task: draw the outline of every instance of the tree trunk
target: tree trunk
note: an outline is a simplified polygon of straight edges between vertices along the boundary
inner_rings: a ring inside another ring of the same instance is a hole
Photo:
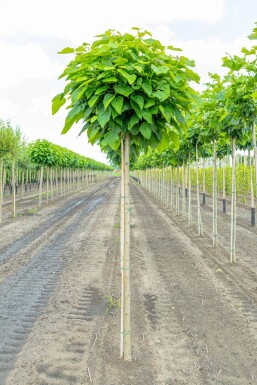
[[[213,146],[213,247],[216,247],[217,245],[218,232],[217,231],[217,160],[216,145],[216,141],[214,141]]]
[[[50,168],[46,167],[46,202],[48,205],[49,195],[49,169]]]
[[[121,198],[120,207],[121,211],[120,216],[120,243],[121,265],[121,313],[120,346],[120,358],[124,358],[124,247],[125,225],[125,191],[124,193],[125,186],[124,181],[125,183],[125,156],[124,139],[121,139]]]
[[[12,163],[12,206],[13,218],[17,217],[16,216],[16,182],[15,165],[15,160],[13,160]]]
[[[257,198],[257,154],[256,137],[256,127],[254,122],[253,120],[252,133],[252,139],[254,150],[254,154],[255,170],[255,195]]]
[[[205,159],[203,159],[203,200],[202,204],[205,205],[206,203],[206,185],[205,170]]]
[[[236,248],[235,250],[236,244],[236,178],[235,157],[235,138],[232,138],[232,186],[231,207],[231,249],[230,247],[231,255],[230,262],[233,263],[236,261]]]
[[[249,165],[250,169],[250,177],[251,195],[251,226],[254,227],[255,225],[255,205],[254,194],[253,177],[252,164],[250,150],[248,150]]]
[[[223,213],[226,213],[226,158],[224,155],[223,162],[223,168],[222,172],[223,171],[222,175],[223,189]]]
[[[198,226],[198,235],[201,236],[203,235],[202,223],[200,207],[200,200],[199,183],[199,178],[198,161],[198,144],[196,144],[196,179],[197,197],[197,208]]]
[[[125,170],[124,174],[125,178],[124,182],[125,204],[125,218],[124,257],[124,269],[123,267],[124,275],[124,328],[123,332],[124,342],[124,361],[131,361],[131,338],[130,315],[130,274],[129,267],[130,263],[129,259],[130,253],[130,215],[131,207],[130,209],[129,188],[129,170],[130,148],[130,139],[129,135],[126,135],[125,142]]]
[[[39,188],[39,206],[41,206],[42,202],[42,195],[43,179],[43,166],[41,166],[40,173]]]
[[[0,159],[0,224],[2,220],[2,213],[3,197],[3,161],[4,160]]]
[[[189,228],[192,224],[192,212],[191,195],[191,176],[190,159],[190,155],[189,153],[188,166],[188,226]]]
[[[186,215],[186,211],[185,198],[185,167],[184,162],[183,160],[182,171],[182,218],[184,219]]]

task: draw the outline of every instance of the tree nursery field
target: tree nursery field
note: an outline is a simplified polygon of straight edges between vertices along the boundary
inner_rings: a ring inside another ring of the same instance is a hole
[[[195,63],[181,54],[181,49],[171,46],[165,47],[147,31],[134,26],[129,34],[110,29],[97,36],[93,44],[84,43],[76,48],[66,47],[58,53],[73,56],[60,76],[66,83],[64,89],[52,99],[52,115],[64,107],[68,110],[62,131],[65,135],[74,124],[92,145],[97,144],[106,155],[111,165],[103,164],[42,139],[27,143],[18,127],[14,130],[9,121],[0,123],[0,385],[184,385],[257,385],[257,240],[255,207],[257,195],[257,143],[256,138],[257,86],[257,23],[249,38],[252,48],[242,48],[240,56],[227,55],[221,60],[226,75],[209,74],[209,81],[200,93],[192,87],[201,80],[193,70]]]

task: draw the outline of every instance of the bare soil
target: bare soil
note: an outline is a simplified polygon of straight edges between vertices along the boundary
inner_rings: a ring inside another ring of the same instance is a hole
[[[209,200],[202,211],[205,236],[197,238],[195,225],[188,229],[186,222],[158,202],[143,189],[131,182],[131,276],[133,361],[125,363],[119,359],[119,347],[120,327],[118,301],[120,294],[119,218],[119,178],[114,178],[41,208],[32,215],[21,215],[15,220],[5,220],[0,227],[0,385],[80,385],[85,384],[106,385],[183,385],[257,385],[257,244],[256,229],[250,228],[246,219],[248,215],[247,209],[240,207],[238,225],[238,263],[232,267],[229,263],[230,216],[219,213],[219,247],[215,249],[211,247],[212,214]]]

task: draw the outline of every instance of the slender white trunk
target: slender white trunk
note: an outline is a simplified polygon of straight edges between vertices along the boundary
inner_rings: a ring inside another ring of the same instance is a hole
[[[124,185],[125,179],[125,156],[124,139],[121,139],[121,198],[120,207],[121,211],[120,216],[120,243],[121,265],[121,307],[120,342],[120,358],[124,358],[124,259],[125,227],[125,183]]]
[[[41,166],[40,172],[39,187],[39,206],[41,206],[42,202],[42,195],[43,179],[43,166]]]
[[[231,246],[230,251],[231,253],[230,262],[233,263],[236,261],[236,178],[235,157],[235,138],[232,138],[232,186],[231,207]]]
[[[217,245],[218,232],[217,231],[217,162],[216,145],[216,141],[214,141],[213,146],[213,246],[216,247]]]
[[[125,201],[125,221],[124,254],[124,269],[123,267],[124,275],[124,328],[123,332],[124,342],[124,361],[131,361],[131,338],[130,315],[130,260],[129,261],[130,253],[130,211],[129,184],[129,170],[130,148],[130,139],[129,135],[126,135],[125,142],[125,181],[124,185]]]
[[[257,198],[257,154],[256,137],[256,129],[255,122],[253,122],[252,131],[252,139],[254,150],[254,154],[255,170],[255,195]]]
[[[182,171],[182,218],[184,219],[186,215],[186,211],[185,198],[185,167],[184,162],[183,160]]]
[[[17,217],[16,216],[16,186],[16,181],[15,164],[15,160],[13,160],[12,163],[12,208],[13,218]]]
[[[2,212],[3,196],[3,161],[4,160],[0,159],[0,224],[2,220]]]
[[[248,155],[250,171],[250,181],[251,199],[251,226],[254,227],[255,225],[255,204],[254,193],[253,176],[252,164],[250,150],[248,150]]]
[[[198,226],[198,235],[201,236],[203,235],[202,221],[201,217],[200,202],[199,182],[199,178],[198,161],[198,144],[196,144],[196,179],[197,197],[197,208]]]
[[[191,195],[191,174],[190,159],[190,155],[189,153],[188,166],[188,226],[189,228],[192,224],[192,212]]]

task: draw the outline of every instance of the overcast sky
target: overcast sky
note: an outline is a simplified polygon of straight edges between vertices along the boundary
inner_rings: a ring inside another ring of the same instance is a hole
[[[77,138],[79,127],[74,126],[67,135],[60,135],[64,122],[66,110],[61,111],[55,116],[51,116],[51,99],[63,89],[64,82],[57,79],[68,62],[72,59],[72,55],[57,55],[58,51],[67,46],[75,47],[84,42],[91,42],[94,36],[110,28],[124,32],[135,26],[146,28],[152,32],[154,38],[160,39],[163,44],[170,44],[182,48],[184,55],[196,61],[196,71],[202,76],[202,83],[206,82],[208,72],[222,73],[221,59],[226,53],[239,54],[241,47],[249,45],[247,37],[251,32],[257,19],[257,0],[132,0],[128,1],[114,0],[96,0],[91,2],[84,0],[0,0],[0,119],[10,119],[13,126],[18,125],[29,141],[43,138],[100,161],[106,162],[105,156],[97,146],[93,147],[87,143],[86,135]]]

